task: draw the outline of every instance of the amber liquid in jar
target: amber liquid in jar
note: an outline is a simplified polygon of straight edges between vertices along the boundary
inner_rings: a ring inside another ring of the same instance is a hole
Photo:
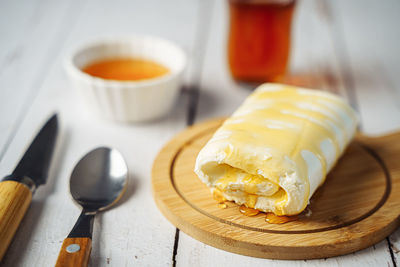
[[[229,0],[230,24],[228,43],[228,58],[230,70],[233,77],[236,80],[251,82],[264,82],[277,81],[284,76],[287,69],[290,49],[291,25],[295,1],[275,0]]]

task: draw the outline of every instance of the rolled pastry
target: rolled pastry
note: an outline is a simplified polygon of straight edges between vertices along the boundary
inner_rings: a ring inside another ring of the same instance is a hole
[[[357,116],[353,109],[342,99],[330,93],[278,84],[264,84],[257,88],[245,101],[231,117],[227,119],[198,154],[195,166],[195,172],[198,176],[212,191],[217,190],[228,200],[266,212],[272,212],[278,215],[294,215],[304,211],[311,197],[316,190],[324,181],[327,174],[335,164],[353,137],[357,126]]]

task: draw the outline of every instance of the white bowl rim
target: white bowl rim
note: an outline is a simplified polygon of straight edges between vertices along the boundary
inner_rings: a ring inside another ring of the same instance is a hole
[[[169,80],[173,79],[177,76],[181,75],[185,68],[187,63],[187,59],[186,54],[180,46],[170,40],[152,35],[128,34],[130,35],[115,35],[98,37],[89,39],[74,47],[67,55],[64,65],[67,71],[72,73],[87,81],[88,82],[103,83],[116,88],[137,87],[152,85],[161,84]],[[125,81],[109,79],[105,79],[93,76],[84,72],[78,67],[73,62],[76,55],[82,51],[97,45],[110,43],[112,45],[113,43],[134,41],[136,39],[152,39],[156,41],[160,41],[168,44],[175,48],[182,57],[182,63],[178,70],[168,72],[167,74],[155,78],[132,81]]]

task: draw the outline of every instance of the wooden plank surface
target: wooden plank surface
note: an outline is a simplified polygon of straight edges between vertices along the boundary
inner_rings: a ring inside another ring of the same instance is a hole
[[[166,1],[104,1],[87,0],[53,1],[7,1],[0,2],[0,140],[0,175],[6,175],[11,171],[34,133],[53,110],[60,111],[62,129],[48,184],[39,189],[10,249],[1,266],[53,266],[62,241],[80,213],[68,195],[68,179],[74,164],[88,150],[98,145],[110,145],[121,150],[127,159],[132,183],[124,204],[96,217],[93,250],[90,266],[171,266],[174,258],[178,266],[252,266],[256,265],[287,266],[317,266],[322,264],[330,266],[393,266],[399,263],[400,235],[399,230],[387,240],[357,253],[325,260],[301,261],[271,261],[242,256],[222,251],[203,244],[181,233],[176,239],[175,229],[160,213],[154,205],[150,192],[150,168],[156,153],[171,137],[185,126],[187,102],[184,95],[168,118],[155,122],[137,125],[119,125],[91,118],[80,104],[62,69],[63,60],[68,51],[85,39],[102,35],[128,33],[146,33],[168,38],[180,44],[194,61],[187,71],[186,85],[199,86],[201,90],[197,121],[212,117],[230,114],[250,92],[231,80],[226,66],[225,51],[227,16],[225,1],[186,1],[182,0]],[[296,14],[292,63],[293,81],[332,91],[348,98],[359,107],[364,132],[375,134],[400,128],[400,105],[400,60],[398,51],[400,36],[398,25],[399,2],[395,0],[385,1],[371,0],[311,1],[300,1]],[[208,15],[199,17],[199,8],[203,8]],[[198,25],[211,25],[209,32]]]
[[[156,122],[137,125],[124,125],[107,122],[91,117],[81,105],[75,91],[69,84],[62,67],[65,56],[72,48],[88,38],[113,34],[135,33],[152,34],[168,38],[178,43],[191,55],[197,18],[196,1],[172,1],[104,1],[68,2],[79,10],[80,16],[71,16],[68,21],[68,29],[58,45],[55,53],[50,55],[50,59],[39,78],[44,80],[40,86],[28,90],[37,90],[37,95],[24,112],[23,118],[6,151],[0,165],[0,175],[5,175],[11,171],[33,134],[53,110],[60,112],[61,128],[58,145],[48,183],[36,192],[31,206],[1,266],[54,266],[63,239],[68,235],[81,210],[72,202],[68,190],[69,175],[78,159],[89,150],[99,145],[108,145],[119,149],[126,158],[130,174],[130,185],[126,196],[120,205],[95,217],[93,248],[90,266],[130,266],[134,264],[141,266],[171,266],[175,229],[159,212],[152,199],[150,187],[150,173],[152,162],[156,154],[167,140],[184,127],[186,105],[180,102],[168,117]],[[44,17],[49,16],[49,25],[54,19],[53,7],[47,4],[42,7]],[[15,93],[12,99],[0,97],[2,104],[17,104],[19,93]],[[36,36],[35,40],[54,38],[58,35],[43,32],[43,36]],[[0,9],[2,20],[9,20],[4,9]],[[25,59],[29,65],[33,70],[36,62]],[[64,28],[56,27],[55,31],[64,32]],[[28,54],[36,54],[34,49]],[[15,72],[14,81],[18,78]],[[1,115],[4,122],[7,118]]]
[[[13,137],[32,104],[31,100],[36,97],[44,81],[54,62],[54,58],[58,53],[70,31],[74,20],[80,13],[80,6],[79,1],[65,1],[58,3],[51,1],[1,1],[0,6],[0,12],[1,16],[0,31],[1,36],[0,47],[0,97],[1,101],[0,112],[2,116],[0,122],[0,160],[4,155]]]

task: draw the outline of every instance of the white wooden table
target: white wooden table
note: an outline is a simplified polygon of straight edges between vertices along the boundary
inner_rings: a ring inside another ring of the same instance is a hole
[[[52,112],[58,111],[61,121],[61,132],[47,184],[38,190],[1,266],[54,266],[63,238],[67,236],[80,212],[69,196],[68,184],[70,172],[77,161],[84,153],[99,145],[108,145],[119,149],[126,158],[130,172],[130,186],[122,204],[96,217],[90,266],[260,266],[320,266],[395,266],[400,264],[400,230],[374,246],[350,255],[320,260],[296,261],[267,260],[232,254],[203,244],[180,232],[161,215],[152,199],[150,179],[152,162],[160,148],[173,136],[185,127],[187,112],[187,94],[183,94],[168,117],[152,123],[125,125],[102,121],[88,115],[75,92],[68,82],[62,67],[66,54],[79,43],[92,37],[126,33],[153,34],[173,40],[185,49],[190,59],[185,81],[186,86],[201,88],[195,122],[217,116],[229,115],[251,91],[232,81],[227,70],[226,57],[227,10],[225,1],[183,0],[164,1],[98,0],[77,0],[63,1],[41,0],[10,0],[0,2],[0,175],[4,176],[10,173],[39,127]],[[339,1],[317,0],[298,1],[295,17],[294,36],[291,63],[291,73],[306,83],[344,96],[359,110],[362,124],[360,129],[369,134],[381,134],[400,129],[400,2],[396,0],[343,0]]]

